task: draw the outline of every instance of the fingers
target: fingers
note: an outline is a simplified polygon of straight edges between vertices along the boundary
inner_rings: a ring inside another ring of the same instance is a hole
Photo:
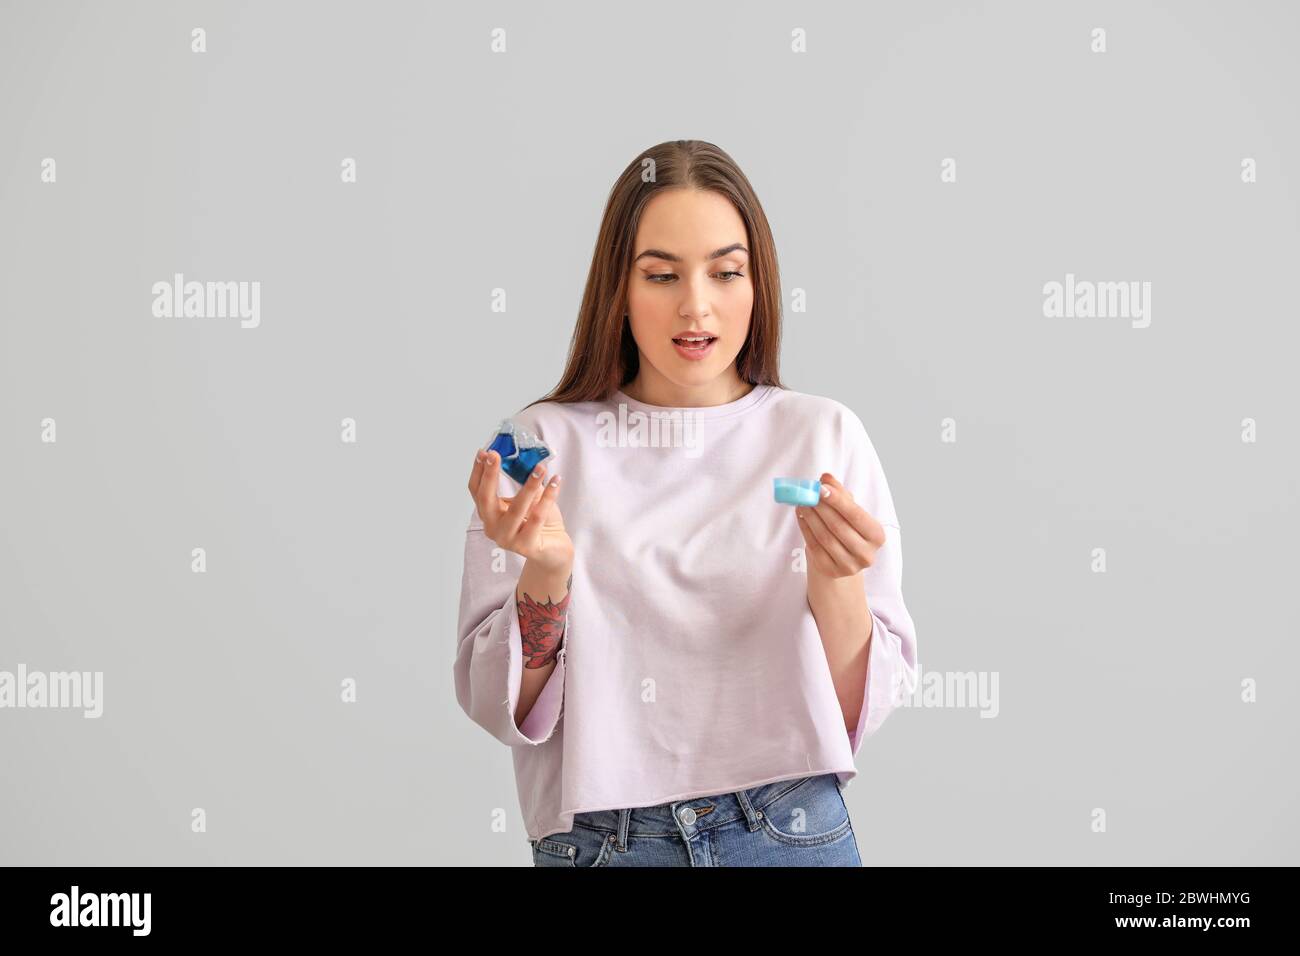
[[[493,452],[478,451],[469,481],[469,488],[488,537],[502,547],[512,550],[520,533],[529,534],[534,527],[541,527],[551,515],[559,490],[560,476],[556,475],[550,482],[546,482],[546,466],[539,464],[516,495],[509,497],[499,496],[500,456]]]
[[[824,502],[814,508],[809,510],[814,517],[819,520],[848,555],[855,561],[854,568],[869,567],[874,559],[874,553],[878,547],[865,537],[834,508]]]
[[[843,574],[851,574],[859,569],[853,558],[828,527],[816,508],[808,508],[800,506],[797,511],[802,523]]]
[[[816,537],[809,527],[807,522],[802,515],[798,515],[797,523],[806,545],[806,551],[809,564],[824,562],[831,563],[831,559],[817,541]]]
[[[477,459],[471,477],[471,490],[480,518],[484,523],[486,531],[491,535],[493,531],[496,518],[501,510],[497,500],[497,491],[499,487],[498,470],[498,460],[495,452],[483,452]]]
[[[517,535],[534,503],[544,490],[544,482],[546,467],[544,463],[539,463],[530,474],[528,479],[501,516],[500,533],[507,541]]]
[[[468,488],[471,496],[475,496],[484,466],[483,462],[484,452],[480,449],[476,454],[468,484]]]
[[[868,543],[845,518],[832,507],[820,505],[810,510],[812,515],[828,532],[844,553],[857,560],[858,565],[867,564],[870,557],[870,547]]]
[[[551,516],[555,501],[558,496],[561,476],[557,474],[551,477],[549,481],[545,482],[545,489],[540,498],[527,515],[526,522],[530,525],[535,524],[539,526],[546,524]]]
[[[844,544],[852,551],[856,542],[854,536],[846,532],[844,525],[834,519],[838,516],[872,547],[879,548],[885,544],[885,533],[883,527],[872,515],[855,502],[852,495],[835,476],[828,472],[822,474],[823,498],[816,508]],[[824,494],[829,487],[830,495]]]

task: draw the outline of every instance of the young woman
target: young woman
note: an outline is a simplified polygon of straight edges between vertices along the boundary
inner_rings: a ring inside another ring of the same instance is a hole
[[[467,532],[454,675],[459,703],[471,718],[512,749],[520,801],[535,866],[626,866],[862,865],[842,789],[856,774],[854,755],[918,678],[915,631],[901,594],[902,549],[898,517],[877,455],[858,416],[833,399],[792,391],[779,382],[780,298],[776,253],[767,220],[749,182],[729,156],[708,142],[673,140],[637,156],[616,182],[606,207],[565,371],[557,387],[511,419],[554,450],[520,487],[504,472],[497,452],[476,453],[468,485],[475,506]],[[820,479],[822,496],[813,507],[775,502],[774,477]]]

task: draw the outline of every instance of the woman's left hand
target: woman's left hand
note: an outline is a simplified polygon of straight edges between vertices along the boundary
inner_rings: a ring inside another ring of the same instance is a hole
[[[810,576],[815,573],[830,580],[856,575],[873,564],[877,552],[886,542],[885,530],[877,520],[853,500],[851,493],[830,473],[824,473],[819,477],[822,484],[822,500],[814,507],[797,506],[797,517],[806,545],[807,563]]]

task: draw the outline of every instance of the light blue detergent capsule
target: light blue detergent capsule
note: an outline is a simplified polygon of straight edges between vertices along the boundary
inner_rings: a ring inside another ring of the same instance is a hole
[[[821,499],[821,480],[810,480],[791,478],[774,478],[774,493],[776,502],[798,506],[817,506]]]

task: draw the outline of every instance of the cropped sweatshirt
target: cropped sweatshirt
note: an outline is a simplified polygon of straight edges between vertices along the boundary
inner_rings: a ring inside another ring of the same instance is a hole
[[[509,417],[549,444],[548,475],[562,475],[557,503],[575,552],[564,636],[555,667],[521,725],[514,722],[524,663],[515,591],[526,560],[490,541],[473,507],[466,532],[454,673],[457,701],[470,718],[512,751],[520,806],[529,840],[572,829],[574,813],[647,806],[734,791],[785,779],[834,772],[845,786],[856,776],[855,758],[863,742],[916,687],[918,662],[914,626],[902,596],[902,539],[899,521],[879,458],[858,415],[833,399],[760,384],[738,400],[710,407],[674,408],[644,404],[617,390],[607,401],[535,404]],[[793,507],[774,501],[774,477],[814,478],[831,472],[884,528],[887,541],[861,575],[873,624],[857,727],[847,728],[809,600],[804,542]],[[502,473],[498,493],[513,496],[519,487]]]

